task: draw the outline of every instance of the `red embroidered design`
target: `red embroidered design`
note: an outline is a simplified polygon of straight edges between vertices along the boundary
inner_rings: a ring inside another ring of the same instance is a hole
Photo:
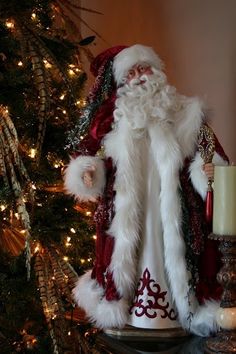
[[[146,268],[143,274],[143,276],[140,280],[138,284],[138,288],[135,293],[135,298],[131,307],[128,313],[132,314],[135,308],[135,315],[138,317],[146,316],[153,319],[159,316],[164,319],[168,317],[169,319],[173,321],[177,319],[177,315],[174,309],[170,308],[170,304],[166,301],[166,297],[167,291],[161,291],[161,288],[159,284],[154,281],[151,277],[149,270]],[[144,301],[144,295],[146,299]]]

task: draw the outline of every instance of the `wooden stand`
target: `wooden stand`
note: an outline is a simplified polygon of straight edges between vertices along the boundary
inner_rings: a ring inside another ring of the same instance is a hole
[[[189,333],[188,333],[181,328],[157,329],[147,329],[137,328],[132,326],[126,325],[125,328],[121,329],[108,329],[104,330],[104,334],[111,336],[116,337],[123,340],[148,341],[165,341],[163,340],[172,341],[176,341],[176,339],[178,339],[185,338],[189,336]]]
[[[228,236],[211,234],[208,238],[220,241],[219,249],[222,254],[222,259],[223,265],[220,271],[217,275],[217,279],[223,288],[223,292],[220,307],[217,314],[217,322],[222,329],[218,332],[216,336],[209,338],[206,342],[205,353],[216,353],[220,354],[227,353],[236,353],[236,235]]]

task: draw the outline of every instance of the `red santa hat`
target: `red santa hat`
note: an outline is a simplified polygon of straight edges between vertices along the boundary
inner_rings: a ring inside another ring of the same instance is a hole
[[[122,83],[123,79],[127,76],[128,70],[136,64],[139,63],[146,63],[155,68],[159,70],[163,69],[163,64],[161,60],[151,47],[146,46],[138,44],[129,47],[122,50],[114,57],[113,64],[113,72],[115,80],[118,86]]]
[[[119,45],[107,49],[95,57],[95,58],[92,62],[90,68],[91,73],[96,77],[99,73],[100,69],[104,67],[112,60],[113,60],[116,55],[121,51],[127,48],[127,46]]]
[[[119,45],[107,49],[98,55],[91,64],[90,69],[91,73],[95,76],[95,83],[90,91],[87,99],[88,103],[82,113],[78,123],[69,134],[67,147],[71,148],[79,146],[80,142],[80,136],[84,136],[88,131],[93,121],[104,121],[105,116],[111,116],[114,108],[114,99],[117,87],[121,85],[128,72],[131,67],[138,63],[146,63],[155,68],[160,70],[163,66],[163,63],[153,49],[143,45],[137,44],[130,47]]]

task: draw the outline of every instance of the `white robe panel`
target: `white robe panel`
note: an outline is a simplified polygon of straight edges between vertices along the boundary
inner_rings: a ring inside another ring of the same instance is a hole
[[[141,328],[158,329],[181,327],[175,318],[177,313],[174,305],[169,287],[167,283],[167,277],[165,273],[164,262],[163,228],[161,219],[160,204],[160,176],[156,168],[152,152],[150,150],[150,142],[148,138],[147,144],[143,152],[142,170],[138,172],[143,174],[145,194],[144,192],[143,206],[142,239],[140,240],[141,246],[139,252],[139,260],[137,269],[138,291],[141,290],[134,299],[134,302],[138,300],[139,306],[135,306],[131,308],[131,313],[128,319],[128,323],[133,326]]]

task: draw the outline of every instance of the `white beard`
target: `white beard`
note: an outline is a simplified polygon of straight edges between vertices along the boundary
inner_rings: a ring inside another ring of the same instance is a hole
[[[116,108],[114,112],[114,119],[116,123],[123,117],[125,117],[129,123],[131,128],[135,130],[143,130],[143,128],[147,127],[148,122],[166,121],[173,122],[173,112],[178,111],[181,107],[181,96],[177,94],[175,88],[167,84],[166,77],[163,72],[152,68],[153,74],[151,75],[144,75],[137,79],[133,79],[127,84],[119,88],[117,93],[118,97],[116,101]]]

